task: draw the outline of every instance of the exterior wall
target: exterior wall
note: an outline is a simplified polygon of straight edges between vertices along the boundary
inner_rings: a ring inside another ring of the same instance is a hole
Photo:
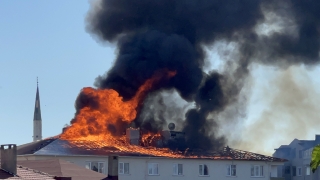
[[[129,175],[119,174],[119,180],[172,180],[194,180],[199,179],[204,180],[208,179],[213,180],[228,180],[232,179],[243,180],[253,179],[266,180],[275,180],[278,178],[269,178],[277,175],[276,171],[277,167],[284,163],[271,162],[255,161],[242,161],[220,160],[191,159],[176,159],[166,158],[144,157],[118,157],[118,162],[129,163]],[[78,165],[84,168],[87,161],[94,161],[105,162],[105,172],[104,174],[108,175],[108,156],[55,156],[33,155],[22,155],[18,157],[18,161],[25,160],[40,160],[56,158],[62,159]],[[251,177],[251,165],[264,165],[264,177]],[[153,175],[155,176],[148,175],[148,163],[159,163],[159,175]],[[173,164],[176,163],[183,164],[183,175],[173,175]],[[199,176],[199,164],[206,164],[208,168],[209,174],[208,176]],[[227,166],[232,164],[236,165],[236,177],[227,176]]]
[[[210,160],[188,159],[175,159],[153,158],[129,157],[119,157],[119,162],[129,163],[129,175],[119,174],[119,180],[172,180],[177,180],[181,179],[186,180],[194,180],[199,179],[203,180],[207,179],[214,180],[229,180],[234,178],[238,180],[258,179],[261,180],[270,180],[271,171],[271,164],[266,162],[256,161],[241,161],[219,160]],[[264,177],[251,177],[251,165],[264,165]],[[148,163],[159,163],[159,175],[148,175]],[[183,164],[183,175],[178,176],[173,174],[173,164],[175,163]],[[205,164],[208,166],[209,176],[199,176],[199,164]],[[236,177],[227,176],[227,166],[232,164],[236,165]],[[284,163],[274,163],[272,165],[281,165]]]
[[[108,156],[57,156],[33,155],[21,155],[23,156],[18,156],[18,161],[29,160],[41,160],[57,158],[73,163],[81,167],[85,167],[86,166],[86,162],[90,162],[95,161],[104,162],[104,174],[108,175]]]
[[[292,168],[291,170],[292,180],[304,180],[304,177],[306,173],[305,170],[306,169],[304,165],[303,164],[303,151],[304,147],[298,144],[297,144],[293,150],[295,156],[294,156],[291,161],[291,165],[292,167],[296,167],[296,171],[295,173],[296,175],[294,177],[294,169]],[[302,172],[301,171],[301,175],[298,175],[298,168],[301,168]]]
[[[277,167],[279,166],[271,165],[271,167],[269,168],[271,168],[270,172],[270,176],[273,177],[278,177]]]

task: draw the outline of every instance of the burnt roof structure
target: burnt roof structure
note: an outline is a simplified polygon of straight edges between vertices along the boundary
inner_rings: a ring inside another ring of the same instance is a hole
[[[230,156],[232,159],[237,160],[243,160],[260,161],[267,161],[274,162],[272,161],[279,162],[284,162],[288,160],[277,158],[269,156],[259,154],[250,152],[248,151],[239,150],[235,149],[232,149],[227,146],[227,147],[224,148],[221,155],[224,156]]]
[[[25,155],[29,154],[38,155],[57,155],[64,156],[73,155],[86,156],[90,155],[95,156],[108,156],[112,155],[125,156],[153,157],[168,157],[164,155],[151,155],[147,153],[143,153],[148,151],[148,146],[143,148],[147,151],[142,152],[128,151],[124,151],[112,146],[104,146],[103,142],[95,141],[80,141],[75,142],[71,141],[63,140],[58,137],[53,137],[40,141],[18,146],[18,155]],[[281,162],[285,162],[286,159],[277,158],[241,150],[233,149],[227,146],[220,151],[213,152],[199,151],[193,150],[182,152],[173,152],[179,155],[174,158],[208,159],[217,160],[239,160],[258,161]],[[158,149],[158,151],[162,151],[162,149]],[[168,156],[169,158],[172,156]]]

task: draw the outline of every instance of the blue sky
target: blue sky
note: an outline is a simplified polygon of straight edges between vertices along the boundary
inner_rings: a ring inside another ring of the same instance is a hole
[[[17,1],[5,0],[0,2],[0,110],[0,119],[1,123],[0,128],[0,143],[15,143],[20,144],[32,141],[32,126],[33,113],[36,89],[36,78],[39,77],[39,82],[41,106],[43,123],[43,137],[46,137],[58,134],[65,123],[68,123],[73,116],[74,112],[74,101],[81,88],[85,86],[92,86],[95,78],[109,69],[114,58],[114,49],[110,46],[102,46],[95,41],[85,30],[85,17],[89,7],[88,1]]]
[[[36,79],[39,78],[39,83],[43,128],[43,138],[59,134],[64,124],[69,123],[74,114],[74,102],[82,87],[92,86],[96,77],[103,74],[110,68],[115,57],[114,46],[97,43],[85,29],[85,18],[90,5],[88,1],[78,1],[74,0],[62,1],[43,1],[39,0],[25,1],[1,0],[0,5],[0,128],[0,144],[11,143],[22,144],[32,142],[33,115],[36,91]],[[249,101],[246,125],[256,121],[261,116],[261,112],[268,108],[268,103],[265,98],[261,98],[264,94],[264,90],[269,87],[272,80],[282,72],[273,68],[266,68],[259,66],[253,71],[252,86],[252,94]],[[320,88],[319,68],[310,69],[302,67],[297,71],[308,74],[306,78],[312,82],[316,91]],[[263,146],[269,152],[282,143],[289,143],[295,136],[291,135],[280,141],[275,141],[273,136],[265,137],[268,142]],[[312,138],[317,131],[311,128],[311,133],[306,133],[296,138]],[[268,96],[272,96],[272,89]],[[214,62],[215,56],[211,57]]]

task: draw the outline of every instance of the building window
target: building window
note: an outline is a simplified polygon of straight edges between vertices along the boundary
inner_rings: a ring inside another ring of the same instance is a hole
[[[209,175],[208,170],[208,169],[207,165],[203,164],[200,164],[199,167],[199,175],[202,176],[208,176]]]
[[[236,165],[227,165],[227,176],[236,176]]]
[[[174,164],[173,167],[173,175],[183,175],[183,164]]]
[[[296,148],[295,148],[293,149],[292,150],[292,158],[296,158]]]
[[[86,162],[85,168],[86,167],[88,169],[90,169],[97,172],[102,173],[104,174],[105,172],[105,163],[103,162],[94,161],[90,162]]]
[[[254,177],[262,177],[264,175],[263,172],[263,166],[261,165],[252,165],[251,168],[251,176]]]
[[[301,149],[300,151],[299,149],[299,158],[302,158],[302,154],[303,154]]]
[[[310,167],[308,167],[310,166],[306,167],[306,175],[310,175]]]
[[[297,172],[296,167],[297,166],[292,166],[292,175],[295,176],[296,176],[297,173],[295,172]]]
[[[158,168],[158,163],[148,163],[148,175],[159,175]]]
[[[129,163],[119,162],[119,174],[129,174]]]
[[[302,169],[303,168],[299,167],[297,169],[297,176],[301,176],[302,174]]]
[[[290,166],[285,166],[285,172],[283,173],[288,174],[292,173],[290,171]]]

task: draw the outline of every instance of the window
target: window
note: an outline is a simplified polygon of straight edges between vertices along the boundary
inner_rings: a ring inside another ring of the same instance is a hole
[[[297,169],[297,176],[301,176],[302,174],[302,169],[303,168],[299,167]]]
[[[261,165],[252,165],[251,168],[251,176],[254,177],[262,177],[263,175],[263,166]]]
[[[296,176],[296,166],[292,166],[292,175],[295,176]]]
[[[303,154],[301,149],[300,151],[299,149],[299,158],[302,158],[302,154]]]
[[[119,174],[129,174],[129,163],[119,162]]]
[[[199,167],[199,175],[202,176],[208,176],[209,174],[208,173],[208,169],[207,165],[204,164],[200,164]]]
[[[86,167],[88,169],[90,169],[97,172],[105,174],[104,173],[105,166],[104,164],[106,163],[102,162],[93,161],[91,162],[86,162],[85,168]]]
[[[303,157],[306,158],[307,156],[307,151],[304,151],[303,153]]]
[[[148,163],[148,175],[159,175],[158,170],[158,163]]]
[[[290,170],[290,166],[285,166],[285,174],[290,174],[291,173]]]
[[[236,176],[236,165],[227,165],[227,176]]]
[[[174,164],[173,167],[173,175],[183,175],[183,164]]]
[[[292,158],[296,158],[296,148],[292,149],[292,155],[291,153],[292,157]]]
[[[310,167],[306,167],[306,175],[310,175]]]

